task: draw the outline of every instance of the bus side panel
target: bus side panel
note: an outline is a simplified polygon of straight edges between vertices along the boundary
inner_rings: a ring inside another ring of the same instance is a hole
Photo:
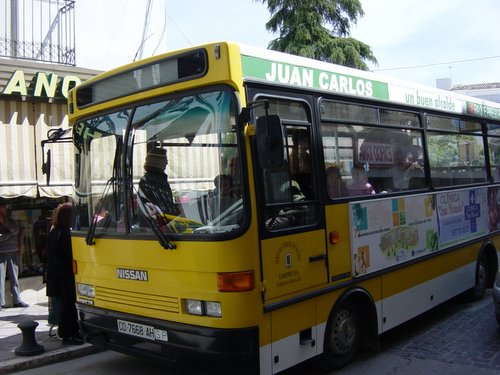
[[[348,207],[348,204],[337,204],[335,205],[327,205],[325,209],[327,245],[328,251],[328,257],[330,281],[336,280],[341,281],[347,279],[351,276],[352,268],[351,260]],[[329,237],[334,232],[338,234],[338,242],[333,244],[329,241]]]
[[[382,275],[382,319],[383,323],[382,332],[390,329],[408,320],[473,287],[475,280],[476,261],[479,253],[480,242],[471,246],[444,253],[438,256],[386,274]]]
[[[281,371],[305,360],[313,357],[318,354],[316,317],[316,303],[315,299],[308,299],[308,300],[279,309],[271,312],[272,342],[272,355],[273,373]]]
[[[340,288],[332,292],[275,310],[271,312],[272,342],[270,346],[261,347],[261,372],[266,374],[269,370],[268,363],[272,364],[272,373],[278,372],[322,353],[324,348],[325,332],[331,312],[339,302],[343,301],[342,296],[353,288]],[[380,312],[381,278],[375,277],[359,283],[356,287],[358,291],[356,297],[363,292],[364,297],[369,298],[374,302],[376,311]],[[368,311],[360,310],[361,315],[366,317]],[[378,326],[381,326],[380,318],[377,318]],[[380,313],[376,316],[381,317]]]

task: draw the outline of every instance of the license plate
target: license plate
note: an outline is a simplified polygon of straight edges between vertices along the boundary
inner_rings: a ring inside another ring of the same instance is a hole
[[[117,327],[119,332],[129,335],[148,339],[153,340],[164,341],[168,341],[168,336],[167,331],[163,330],[157,329],[152,326],[117,319]]]

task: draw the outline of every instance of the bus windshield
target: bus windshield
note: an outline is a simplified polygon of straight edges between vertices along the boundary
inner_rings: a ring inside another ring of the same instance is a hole
[[[237,116],[235,96],[228,91],[221,89],[142,104],[79,122],[74,126],[74,140],[78,150],[75,186],[77,210],[76,230],[90,230],[91,235],[129,233],[155,233],[162,239],[184,235],[199,236],[207,234],[232,232],[241,227],[243,218],[243,192],[241,181],[240,153],[236,120]]]

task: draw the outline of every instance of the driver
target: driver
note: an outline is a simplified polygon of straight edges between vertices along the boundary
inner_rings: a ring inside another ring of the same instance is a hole
[[[160,214],[179,215],[179,210],[174,203],[173,195],[168,181],[168,177],[165,171],[168,161],[165,148],[153,148],[146,157],[144,167],[145,173],[139,183],[139,195],[146,205],[153,213]]]
[[[233,188],[232,179],[230,175],[220,174],[215,177],[213,181],[215,186],[215,189],[211,198],[210,205],[211,214],[212,220],[218,216],[230,207],[230,206],[236,202],[237,198],[234,193]]]

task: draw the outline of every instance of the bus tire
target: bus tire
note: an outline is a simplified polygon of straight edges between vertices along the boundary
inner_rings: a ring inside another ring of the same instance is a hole
[[[360,344],[361,332],[361,328],[358,310],[352,302],[346,301],[335,307],[330,316],[325,335],[324,352],[319,358],[322,368],[329,370],[334,370],[345,366],[351,362],[357,351]]]
[[[475,284],[468,292],[469,298],[474,301],[482,299],[485,293],[488,286],[488,266],[486,258],[484,255],[481,255],[478,260],[476,266]]]

